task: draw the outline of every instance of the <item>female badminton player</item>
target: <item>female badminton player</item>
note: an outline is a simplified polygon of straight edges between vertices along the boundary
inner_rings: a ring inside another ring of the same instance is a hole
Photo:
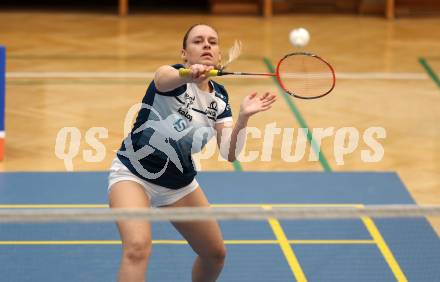
[[[111,166],[109,177],[109,203],[111,208],[188,207],[209,207],[209,203],[195,177],[196,173],[191,154],[201,150],[209,137],[215,137],[223,157],[232,163],[240,151],[244,142],[239,140],[238,133],[247,126],[249,118],[253,115],[269,109],[276,99],[275,95],[267,93],[260,96],[256,93],[248,95],[243,99],[237,119],[234,126],[227,92],[223,86],[211,80],[207,72],[219,66],[221,57],[218,34],[216,30],[206,24],[197,24],[188,29],[183,39],[183,47],[181,53],[183,64],[167,65],[159,67],[143,98],[142,105],[131,133],[126,137]],[[226,252],[220,228],[216,221],[171,222],[187,241],[197,255],[192,268],[192,281],[215,281],[223,268]],[[123,252],[118,277],[118,281],[144,281],[152,246],[150,222],[135,220],[116,222],[122,240]],[[191,72],[186,76],[179,76],[179,68],[188,68]],[[200,134],[199,129],[204,129],[207,134]],[[206,129],[212,129],[212,135]]]

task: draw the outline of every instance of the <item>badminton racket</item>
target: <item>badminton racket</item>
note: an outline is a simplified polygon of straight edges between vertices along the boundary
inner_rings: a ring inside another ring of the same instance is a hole
[[[223,76],[227,75],[244,76],[264,76],[275,77],[283,90],[288,94],[297,98],[304,99],[314,99],[323,97],[330,93],[335,88],[336,77],[333,67],[326,61],[320,57],[314,54],[306,52],[294,52],[286,55],[278,62],[275,73],[232,72],[220,70],[212,70],[208,72],[208,76]],[[179,71],[180,76],[186,76],[190,75],[190,70],[182,67]]]

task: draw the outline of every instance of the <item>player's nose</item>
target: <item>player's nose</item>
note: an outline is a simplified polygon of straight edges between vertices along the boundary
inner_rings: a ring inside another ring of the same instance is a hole
[[[211,49],[211,45],[207,39],[206,41],[205,39],[203,48],[206,49]]]

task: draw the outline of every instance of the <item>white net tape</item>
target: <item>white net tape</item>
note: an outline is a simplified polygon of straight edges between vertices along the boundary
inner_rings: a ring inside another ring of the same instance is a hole
[[[108,208],[96,209],[8,209],[0,210],[0,223],[27,222],[108,222],[118,220],[181,221],[204,220],[263,220],[271,218],[288,219],[341,219],[367,217],[380,218],[402,218],[425,217],[435,217],[440,216],[440,206],[396,205],[375,205],[360,207],[274,207],[261,205],[263,206],[259,208],[253,207],[227,207],[197,208],[193,207],[177,208],[157,208],[135,209],[112,209]]]

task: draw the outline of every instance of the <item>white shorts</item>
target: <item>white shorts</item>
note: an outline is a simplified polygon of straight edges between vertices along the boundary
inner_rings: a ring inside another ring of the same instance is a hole
[[[108,192],[109,194],[113,184],[117,183],[117,182],[126,180],[133,181],[140,184],[144,189],[145,193],[148,195],[152,207],[157,207],[167,205],[174,203],[185,196],[192,192],[198,187],[198,183],[195,179],[188,185],[178,189],[171,189],[158,185],[146,181],[133,174],[116,156],[111,165],[110,170],[108,178]]]

